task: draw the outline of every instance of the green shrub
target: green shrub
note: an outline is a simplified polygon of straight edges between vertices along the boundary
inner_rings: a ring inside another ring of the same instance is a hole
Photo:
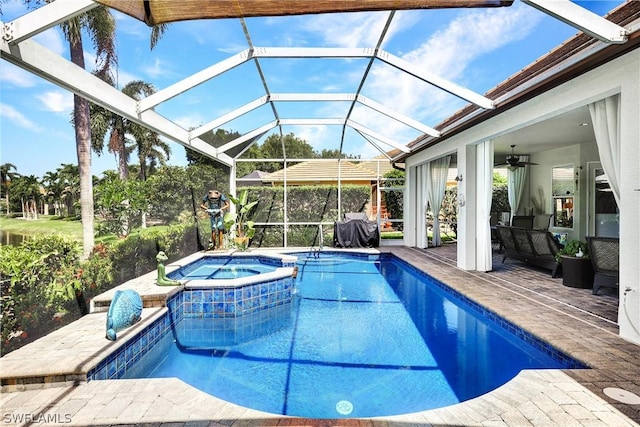
[[[323,185],[321,186],[295,186],[287,188],[287,207],[289,214],[288,222],[332,222],[339,219],[338,208],[338,187],[334,185]],[[248,218],[258,223],[269,223],[284,222],[284,187],[243,187],[237,189],[239,193],[246,189],[250,200],[260,201],[251,212]],[[363,211],[370,198],[371,187],[364,185],[342,185],[341,190],[342,213]],[[267,226],[256,225],[256,233],[250,244],[251,247],[277,247],[284,246],[283,226]],[[318,226],[298,226],[291,225],[288,230],[287,241],[287,246],[310,246],[311,242],[317,240]]]
[[[73,308],[82,298],[82,289],[79,279],[79,257],[82,250],[76,241],[65,237],[53,235],[37,235],[24,240],[20,246],[0,245],[0,282],[2,306],[2,316],[0,320],[2,341],[2,355],[49,332],[57,327],[55,319],[57,314],[68,314],[75,318],[81,313]]]
[[[128,238],[96,245],[86,262],[80,260],[81,248],[78,242],[69,238],[53,235],[36,235],[26,240],[20,246],[0,245],[0,295],[2,307],[1,325],[3,355],[61,326],[61,320],[68,322],[87,313],[89,299],[126,281],[156,269],[155,256],[159,250],[164,250],[172,261],[197,251],[195,228],[192,221],[182,223],[164,227],[156,227],[132,233]]]
[[[496,218],[500,218],[501,212],[510,212],[510,205],[508,199],[508,187],[506,183],[498,183],[494,182],[493,186],[492,203],[490,213],[496,217]]]
[[[114,285],[115,270],[110,247],[104,243],[100,243],[95,246],[88,259],[82,264],[80,272],[80,279],[87,298],[91,298],[110,288]]]
[[[404,193],[401,191],[392,190],[382,191],[382,195],[387,211],[389,212],[390,218],[395,218],[399,219],[404,217],[403,211]],[[386,179],[384,186],[387,187],[404,187],[405,179],[405,172],[399,170],[393,169],[384,174],[384,178]],[[402,230],[404,224],[400,223],[394,223],[394,227]]]

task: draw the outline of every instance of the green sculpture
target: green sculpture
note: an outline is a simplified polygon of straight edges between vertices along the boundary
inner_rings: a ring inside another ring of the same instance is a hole
[[[162,286],[175,286],[180,285],[180,282],[175,280],[169,279],[166,275],[165,270],[164,261],[168,260],[167,256],[163,251],[159,251],[156,257],[157,263],[157,277],[156,284]]]

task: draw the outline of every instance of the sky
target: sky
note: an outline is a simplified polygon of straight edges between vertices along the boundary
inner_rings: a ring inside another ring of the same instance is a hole
[[[396,12],[380,48],[422,70],[483,94],[576,34],[576,29],[517,0],[511,7],[480,9],[434,9]],[[259,71],[254,61],[248,61],[156,107],[155,111],[187,129],[202,125],[266,94],[267,89],[272,93],[356,93],[370,59],[290,59],[261,59]],[[73,106],[73,94],[0,59],[0,164],[12,163],[19,174],[40,177],[66,163],[77,164],[74,132],[70,122]],[[118,89],[135,79],[150,83],[158,90],[247,49],[249,45],[239,19],[189,21],[170,24],[155,49],[150,50],[150,29],[144,24],[113,10],[117,23]],[[329,47],[374,48],[390,13],[388,11],[245,19],[247,29],[254,47]],[[371,67],[359,94],[432,127],[465,106],[467,102],[440,90],[376,59]],[[295,126],[282,126],[283,134],[293,133],[313,146],[316,151],[339,148],[343,140],[343,152],[369,159],[380,154],[368,141],[349,127],[343,132],[342,126],[317,125]],[[350,119],[403,145],[420,136],[420,132],[359,104],[355,104]],[[345,118],[352,103],[337,102],[276,102],[274,106],[279,118]],[[265,105],[221,126],[225,130],[246,133],[275,120],[272,106]],[[68,45],[57,26],[38,35],[35,41],[68,59]],[[116,157],[106,151],[92,156],[92,174],[99,176],[106,170],[116,170]],[[574,2],[601,16],[624,2],[620,0]],[[10,0],[2,4],[2,21],[7,22],[26,13],[21,1]],[[168,164],[186,165],[185,148],[169,140],[172,152]],[[84,38],[87,69],[93,69],[95,62],[94,50]],[[280,134],[276,127],[258,142],[273,133]],[[385,151],[392,146],[380,144]],[[264,76],[266,89],[258,72]]]

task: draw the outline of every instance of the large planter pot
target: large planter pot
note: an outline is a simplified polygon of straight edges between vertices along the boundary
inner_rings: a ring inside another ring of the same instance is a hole
[[[235,246],[240,250],[244,251],[248,248],[249,238],[245,236],[241,237],[237,237],[233,238]]]
[[[562,269],[563,285],[571,287],[584,288],[593,288],[594,273],[590,259],[562,255]]]

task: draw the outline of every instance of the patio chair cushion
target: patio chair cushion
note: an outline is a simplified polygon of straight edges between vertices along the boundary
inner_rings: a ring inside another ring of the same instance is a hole
[[[552,270],[552,277],[557,277],[559,264],[555,258],[556,253],[560,250],[561,246],[550,232],[541,230],[535,230],[517,227],[503,226],[498,225],[496,228],[504,249],[503,264],[507,258],[517,259],[531,264]]]
[[[594,277],[593,294],[597,294],[598,290],[603,287],[617,289],[619,288],[619,238],[601,237],[587,237],[590,257],[594,272]]]

